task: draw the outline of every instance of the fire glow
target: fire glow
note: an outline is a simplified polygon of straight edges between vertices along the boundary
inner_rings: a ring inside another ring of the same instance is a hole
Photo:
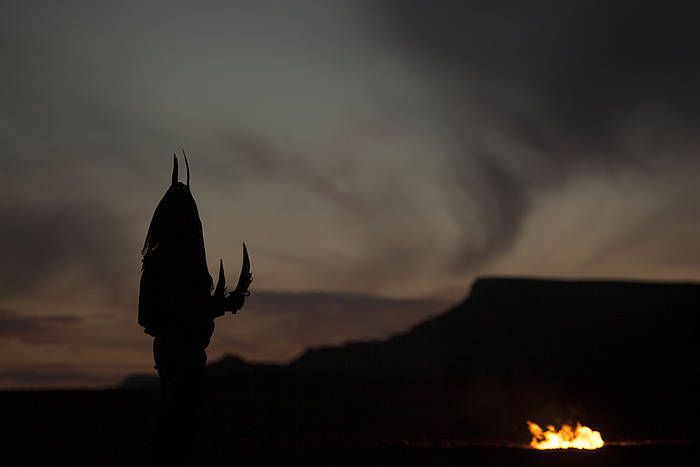
[[[600,433],[578,423],[574,429],[569,424],[563,424],[560,430],[556,431],[555,427],[551,425],[547,426],[547,431],[543,430],[540,426],[532,422],[528,421],[529,430],[533,437],[530,443],[531,447],[541,450],[554,449],[570,449],[568,448],[593,450],[600,448],[605,444]]]

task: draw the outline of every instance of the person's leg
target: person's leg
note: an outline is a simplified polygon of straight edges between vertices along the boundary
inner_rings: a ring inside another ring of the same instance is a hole
[[[204,372],[204,368],[192,368],[187,371],[186,376],[182,382],[178,399],[178,424],[180,428],[181,442],[183,450],[182,455],[186,458],[190,458],[197,443],[201,421],[201,411],[203,396]]]
[[[160,377],[160,391],[161,395],[159,403],[157,424],[154,431],[150,453],[150,462],[152,466],[174,467],[185,466],[188,458],[182,454],[188,451],[185,449],[182,423],[180,414],[182,410],[181,394],[183,390],[183,371],[177,364],[177,348],[173,349],[164,345],[165,340],[156,338],[154,348],[154,355],[156,363],[156,368]]]
[[[161,407],[158,425],[154,434],[153,446],[151,459],[153,465],[162,466],[186,466],[190,459],[196,445],[201,421],[201,411],[203,388],[203,370],[183,372],[175,381],[164,383],[164,397],[161,402]]]

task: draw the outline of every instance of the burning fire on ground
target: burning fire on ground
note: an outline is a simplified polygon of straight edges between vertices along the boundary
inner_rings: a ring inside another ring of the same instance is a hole
[[[578,423],[574,429],[569,424],[563,424],[560,430],[556,431],[555,427],[551,425],[547,426],[546,432],[538,425],[532,422],[528,421],[529,430],[533,436],[529,446],[540,450],[553,449],[568,449],[570,448],[591,450],[600,448],[605,444],[600,433]]]

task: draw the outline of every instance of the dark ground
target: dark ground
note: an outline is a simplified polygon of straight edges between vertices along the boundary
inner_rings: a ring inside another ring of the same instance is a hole
[[[347,406],[349,395],[319,397],[327,388],[316,387],[316,392],[307,387],[309,399],[297,395],[286,401],[272,390],[250,397],[238,388],[229,394],[210,394],[205,408],[201,435],[192,462],[192,466],[275,465],[309,465],[388,466],[422,465],[549,466],[665,466],[696,465],[698,446],[689,439],[680,442],[668,438],[651,444],[619,445],[619,439],[606,432],[606,426],[592,425],[601,431],[608,445],[599,451],[587,452],[580,451],[544,452],[525,448],[530,438],[524,422],[512,430],[509,438],[486,440],[471,423],[458,423],[455,417],[445,417],[446,408],[438,410],[430,420],[422,417],[431,410],[419,408],[413,415],[391,415],[407,409],[406,404],[386,402],[383,410],[377,410],[378,402],[366,401]],[[7,466],[47,466],[51,465],[94,466],[146,466],[148,440],[154,425],[158,393],[150,389],[127,390],[7,392],[0,393],[0,406],[6,431],[2,452]]]

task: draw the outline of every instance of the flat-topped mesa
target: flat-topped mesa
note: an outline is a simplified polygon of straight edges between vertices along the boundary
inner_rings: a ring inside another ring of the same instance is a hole
[[[690,364],[689,355],[697,346],[695,338],[700,307],[700,286],[696,284],[611,281],[574,281],[516,278],[485,278],[476,280],[467,299],[445,312],[385,341],[351,344],[308,352],[292,363],[297,370],[364,375],[409,375],[413,378],[446,377],[471,377],[478,374],[531,377],[551,375],[563,378],[588,378],[596,375],[618,379],[651,373],[670,373]]]
[[[545,298],[549,301],[561,298],[586,297],[597,300],[609,298],[618,299],[622,297],[635,301],[637,296],[664,298],[676,302],[680,300],[698,300],[700,296],[700,284],[685,282],[653,282],[622,280],[571,280],[540,278],[516,277],[494,277],[477,278],[472,285],[468,298],[475,299],[483,299],[488,298],[496,300],[505,293],[510,297],[517,297],[522,299]]]

